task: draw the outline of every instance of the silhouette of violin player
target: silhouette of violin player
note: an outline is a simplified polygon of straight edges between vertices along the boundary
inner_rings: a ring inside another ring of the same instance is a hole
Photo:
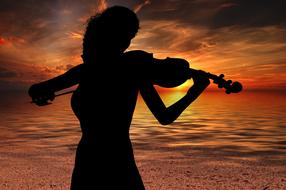
[[[90,18],[85,31],[83,42],[83,51],[82,55],[83,63],[72,68],[65,73],[49,80],[32,85],[29,90],[29,94],[37,105],[45,105],[47,101],[55,99],[55,92],[79,84],[72,96],[71,101],[72,109],[79,120],[82,132],[82,136],[77,148],[74,168],[71,183],[71,190],[95,190],[99,189],[108,190],[141,190],[145,189],[136,165],[129,135],[129,130],[139,91],[150,111],[163,126],[169,124],[176,120],[179,116],[204,90],[211,83],[201,70],[192,76],[194,83],[188,91],[186,95],[169,107],[165,106],[154,86],[172,87],[182,83],[188,78],[186,70],[190,67],[186,60],[177,58],[155,59],[152,54],[139,50],[125,52],[139,29],[139,21],[135,13],[126,7],[114,6],[108,8],[100,14]]]

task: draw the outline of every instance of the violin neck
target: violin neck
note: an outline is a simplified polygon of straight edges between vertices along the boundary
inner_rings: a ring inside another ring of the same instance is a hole
[[[214,80],[214,81],[219,79],[220,78],[216,75],[208,72],[206,72],[208,78]],[[197,72],[197,70],[195,69],[190,68],[190,76],[192,77],[193,74]]]

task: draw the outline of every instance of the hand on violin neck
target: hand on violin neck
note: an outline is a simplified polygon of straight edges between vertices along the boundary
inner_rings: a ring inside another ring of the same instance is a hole
[[[199,89],[205,90],[203,89],[205,89],[209,86],[210,82],[209,78],[207,73],[201,70],[194,70],[194,72],[192,72],[192,77],[194,84],[193,86]]]

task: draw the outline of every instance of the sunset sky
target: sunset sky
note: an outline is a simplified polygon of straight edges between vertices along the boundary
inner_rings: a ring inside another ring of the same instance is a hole
[[[0,0],[0,90],[25,89],[32,83],[47,79],[62,73],[73,66],[81,63],[82,37],[85,27],[86,20],[106,7],[114,5],[121,5],[126,6],[136,11],[140,20],[140,31],[132,43],[130,49],[141,49],[153,53],[156,58],[179,57],[187,59],[193,68],[200,69],[217,74],[224,73],[227,79],[238,80],[244,84],[245,89],[286,89],[286,0],[280,0],[73,0]]]

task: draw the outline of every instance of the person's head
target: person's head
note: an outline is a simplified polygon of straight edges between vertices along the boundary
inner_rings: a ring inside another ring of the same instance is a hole
[[[96,57],[102,56],[115,55],[122,53],[129,47],[131,41],[135,36],[139,28],[139,21],[135,13],[131,10],[125,7],[119,6],[115,6],[108,8],[100,14],[91,17],[88,22],[84,36],[83,43],[83,54],[82,56],[84,61],[92,60]]]

